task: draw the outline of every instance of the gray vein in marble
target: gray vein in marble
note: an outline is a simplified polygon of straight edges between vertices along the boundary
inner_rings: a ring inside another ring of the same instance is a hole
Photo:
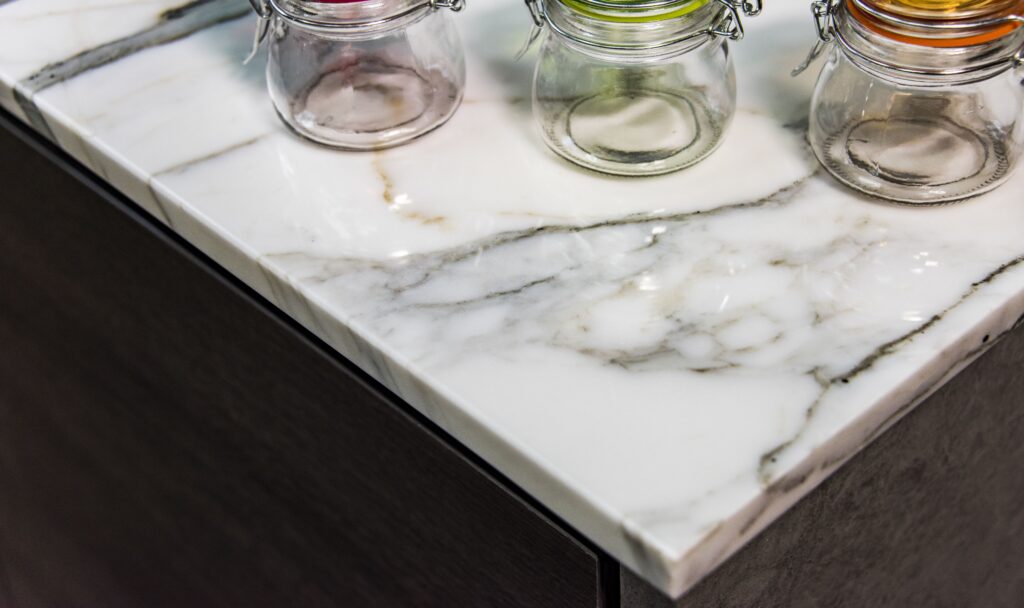
[[[1003,264],[978,281],[973,282],[967,290],[954,302],[909,332],[883,344],[863,358],[845,373],[832,377],[822,377],[818,369],[812,370],[815,380],[823,388],[818,397],[808,408],[805,414],[806,421],[810,422],[825,396],[834,385],[848,383],[864,372],[870,369],[880,360],[915,338],[939,322],[948,314],[977,292],[983,286],[991,282],[1004,273],[1024,263],[1024,256],[1020,256]],[[806,429],[806,424],[793,437],[762,455],[758,471],[758,475],[763,485],[770,485],[773,475],[771,467],[779,455],[792,445],[802,436]],[[898,417],[899,412],[893,416]]]
[[[813,469],[767,481],[762,477],[764,491],[755,508],[738,527],[737,541],[721,546],[709,559],[709,563],[720,563],[762,528],[763,518],[777,497],[787,496],[808,482],[818,474],[826,474],[852,457],[860,447],[867,445],[931,394],[944,382],[926,382],[903,404],[865,434],[853,451],[839,452],[817,463]],[[661,580],[663,571],[655,556],[650,554],[645,541],[639,531],[646,527],[638,523],[642,520],[648,525],[661,521],[677,522],[694,505],[709,497],[703,496],[688,503],[624,517],[621,531],[641,571],[652,580]],[[991,282],[1009,270],[1024,263],[1024,255],[1002,265],[980,280],[973,283],[967,292],[953,304],[913,331],[881,347],[844,375],[831,379],[818,380],[828,385],[845,382],[866,370],[900,344],[904,344],[923,332],[971,296],[982,286]],[[947,374],[951,374],[959,366],[968,364],[1015,330],[1024,326],[1023,314],[1010,327],[1000,332],[995,338],[985,335],[981,342],[950,364]],[[699,544],[690,553],[699,553],[700,547],[713,545],[715,535],[725,529],[725,521],[718,521],[704,533]],[[785,445],[790,445],[797,439],[798,435]],[[824,394],[815,401],[816,406],[821,400]]]
[[[195,0],[180,7],[168,10],[160,15],[158,23],[138,33],[82,52],[68,59],[48,65],[21,81],[20,86],[31,95],[88,71],[111,63],[139,51],[175,41],[211,26],[240,17],[249,11],[249,7],[234,0]]]
[[[269,137],[273,133],[266,133],[238,142],[234,142],[222,148],[195,158],[162,169],[152,174],[151,179],[165,175],[182,173],[195,166],[205,162],[210,161],[254,145]]]
[[[360,272],[382,273],[381,287],[389,294],[384,300],[396,304],[389,313],[396,314],[418,310],[462,309],[512,296],[518,296],[562,281],[567,272],[580,269],[574,264],[555,272],[546,272],[540,277],[522,277],[473,297],[448,300],[402,303],[402,296],[430,282],[444,269],[494,250],[512,246],[523,241],[553,236],[576,236],[605,229],[648,226],[652,224],[668,224],[683,225],[693,221],[708,219],[734,212],[773,206],[777,207],[789,203],[815,173],[811,174],[757,200],[724,205],[713,209],[672,214],[657,214],[641,213],[582,225],[554,224],[505,232],[449,249],[412,255],[399,261],[344,257],[320,257],[299,251],[271,253],[265,256],[269,262],[297,263],[314,269],[303,279],[314,284],[328,282],[340,276]],[[557,336],[553,346],[568,347],[588,357],[602,359],[605,364],[626,368],[639,368],[659,358],[662,365],[670,364],[673,351],[666,345],[661,349],[607,352],[558,343]],[[719,371],[736,366],[729,362],[717,362],[713,365],[689,366],[690,371],[701,372]],[[650,249],[660,245],[657,234],[638,249]],[[389,181],[382,175],[386,200]],[[611,282],[620,281],[623,277],[610,277]]]
[[[982,342],[970,350],[957,361],[953,362],[949,369],[955,369],[958,365],[972,361],[1001,341],[1012,332],[1024,326],[1024,313],[1010,327],[1002,331],[993,338],[988,333],[983,337]],[[921,400],[931,394],[941,382],[936,385],[926,385],[911,399],[886,418],[870,436],[865,444],[877,437],[893,422],[915,407]],[[972,293],[982,285],[990,282],[1013,267],[1024,264],[1024,255],[998,268],[985,279],[972,285]],[[843,461],[835,458],[834,461],[824,461],[820,468],[839,464]]]
[[[553,224],[500,233],[482,240],[472,242],[455,248],[412,256],[405,261],[405,265],[415,265],[421,260],[426,261],[426,268],[421,269],[419,277],[399,285],[389,284],[388,288],[396,295],[417,287],[429,281],[432,273],[447,266],[493,250],[526,240],[552,235],[579,234],[609,228],[645,225],[655,223],[669,223],[676,224],[699,218],[708,218],[727,213],[773,205],[781,205],[790,200],[813,174],[757,200],[723,205],[712,209],[672,214],[660,214],[640,213],[583,225],[563,224]],[[351,262],[381,269],[391,267],[391,262],[368,262],[357,259],[338,259],[337,262]],[[331,276],[323,276],[320,280],[330,280]],[[647,246],[656,244],[656,240]]]
[[[20,87],[15,86],[13,90],[14,99],[25,115],[26,119],[34,129],[50,141],[56,143],[57,139],[46,119],[32,100],[24,93]]]
[[[522,285],[498,291],[487,293],[479,297],[474,298],[448,302],[435,302],[411,305],[409,308],[420,309],[439,308],[458,307],[476,304],[523,293],[534,287],[551,283],[559,278],[559,274],[552,274],[539,279],[531,280]]]
[[[160,218],[165,224],[173,229],[175,225],[167,211],[164,201],[154,186],[154,183],[152,178],[146,180],[146,187],[155,204],[155,209],[160,213]]]
[[[137,52],[179,40],[204,29],[246,15],[251,10],[249,6],[236,0],[196,0],[163,12],[155,25],[129,36],[84,51],[72,57],[46,66],[18,83],[15,89],[16,99],[35,128],[53,139],[51,131],[32,100],[35,94],[49,87],[68,80],[90,70],[104,66]]]
[[[505,284],[470,298],[402,302],[403,296],[434,280],[442,271],[490,251],[510,246],[522,241],[556,235],[576,235],[601,229],[658,224],[683,224],[724,215],[729,212],[767,207],[778,208],[790,202],[809,177],[755,201],[726,205],[705,211],[665,215],[637,214],[586,225],[557,224],[506,232],[450,249],[414,255],[399,261],[380,261],[352,258],[320,258],[297,252],[272,255],[267,257],[313,265],[314,272],[306,280],[321,284],[351,272],[379,272],[381,286],[392,296],[387,300],[395,304],[389,311],[372,311],[373,318],[425,309],[456,311],[510,297],[519,297],[537,289],[565,279],[565,269],[552,275],[549,269],[536,279],[518,274],[508,276]],[[820,389],[821,393],[807,408],[804,424],[793,437],[762,456],[757,470],[765,492],[759,507],[739,525],[741,537],[751,533],[780,496],[788,495],[809,482],[816,472],[838,464],[853,454],[844,454],[821,465],[813,471],[773,479],[772,460],[801,437],[824,397],[835,385],[847,383],[872,368],[876,363],[929,329],[985,285],[1024,262],[1024,255],[1005,263],[975,282],[951,304],[911,330],[876,347],[838,374],[816,365],[803,371]],[[725,361],[704,368],[691,365],[670,345],[670,335],[656,345],[637,350],[607,351],[579,347],[570,341],[551,345],[566,347],[613,366],[642,371],[653,365],[666,369],[685,369],[690,372],[715,373],[735,368],[736,364]],[[638,535],[647,525],[638,525],[633,531],[628,522],[651,521],[648,513],[626,519],[621,531],[638,565],[650,577],[656,579],[664,575],[656,556],[648,554],[647,543]],[[813,257],[833,249],[844,249],[846,263],[855,263],[878,243],[872,239],[852,235],[825,245],[821,251],[800,252]],[[803,257],[790,259],[780,255],[768,264],[797,267],[808,262]],[[657,233],[635,251],[659,247],[662,233]],[[883,423],[883,428],[908,410],[919,397],[915,397]],[[686,333],[693,328],[677,319],[673,332]],[[669,520],[679,519],[678,506],[664,510]],[[714,532],[718,528],[711,528],[702,543],[715,543]],[[815,310],[815,324],[824,323],[826,313]],[[728,546],[713,549],[722,554],[732,551]],[[531,295],[531,300],[546,297],[545,292]],[[610,284],[619,281],[621,277],[606,278]],[[549,287],[556,290],[567,288],[567,284]],[[863,227],[863,219],[853,225]],[[781,339],[777,333],[770,341]],[[626,272],[636,274],[637,267]],[[576,264],[567,269],[580,269]]]
[[[767,509],[772,496],[786,495],[804,484],[817,472],[827,472],[851,458],[855,452],[841,452],[819,462],[813,470],[797,475],[785,476],[774,481],[765,483],[764,487],[766,500],[740,528],[740,536],[745,537],[757,526]],[[872,429],[868,431],[863,439],[858,442],[858,446],[867,445],[931,394],[942,382],[936,384],[924,383],[915,394]],[[1003,331],[992,340],[986,335],[984,340],[950,365],[950,370],[954,370],[960,365],[968,363],[985,352],[1016,329],[1024,325],[1024,315],[1009,328]],[[1003,266],[983,280],[975,284],[974,289],[994,279],[999,275],[1022,262],[1024,258],[1020,258]],[[905,337],[904,343],[925,330],[919,329]],[[955,305],[945,310],[944,315],[953,309]],[[821,402],[819,397],[815,404]]]

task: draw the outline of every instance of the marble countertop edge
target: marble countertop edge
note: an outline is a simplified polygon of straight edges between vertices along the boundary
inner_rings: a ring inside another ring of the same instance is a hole
[[[283,311],[409,403],[536,498],[558,516],[565,518],[600,546],[622,560],[624,564],[673,597],[680,597],[763,529],[950,378],[998,341],[994,338],[969,352],[949,356],[947,351],[981,340],[981,335],[1000,335],[1021,322],[1005,315],[1016,307],[1024,309],[1024,294],[993,309],[966,336],[953,336],[932,360],[890,393],[884,406],[876,404],[850,426],[765,488],[764,492],[720,523],[701,543],[679,554],[645,531],[631,529],[630,516],[604,504],[599,496],[589,494],[584,485],[550,474],[554,467],[541,454],[496,433],[492,422],[457,397],[457,393],[442,383],[425,384],[417,378],[428,375],[417,364],[375,337],[358,319],[345,318],[316,292],[307,291],[263,255],[239,241],[160,182],[159,176],[151,177],[87,133],[75,132],[72,121],[44,104],[39,105],[51,131],[66,144],[68,137],[77,137],[81,143],[79,154],[64,148],[94,172],[99,173],[161,223],[168,225]],[[133,183],[112,179],[104,168],[111,164],[128,169],[129,175],[148,188],[153,201],[131,194]],[[958,361],[952,368],[942,364],[946,358]],[[608,522],[623,522],[609,529]],[[183,227],[183,218],[192,225]]]
[[[275,121],[261,89],[252,85],[259,68],[235,66],[232,59],[247,30],[238,2],[210,0],[191,26],[199,36],[170,38],[162,12],[150,28],[135,34],[124,24],[99,46],[120,58],[88,68],[95,74],[139,75],[123,94],[130,102],[110,109],[103,91],[94,103],[77,103],[92,81],[80,71],[38,93],[0,66],[0,106],[40,133],[402,399],[580,533],[665,593],[679,598],[889,428],[1024,320],[1024,252],[1014,227],[1024,220],[1012,189],[1024,182],[1022,175],[986,200],[946,209],[894,209],[841,189],[806,159],[790,112],[774,106],[805,101],[803,87],[763,75],[803,53],[802,42],[778,49],[801,10],[779,6],[744,45],[751,95],[739,104],[759,120],[744,122],[770,155],[742,184],[721,168],[744,158],[734,140],[701,167],[667,178],[623,183],[569,169],[522,135],[526,127],[520,102],[507,94],[529,66],[502,63],[505,49],[492,49],[483,34],[468,38],[475,98],[449,126],[414,145],[372,156],[333,154],[295,140]],[[139,93],[174,59],[226,82],[222,91],[201,78],[184,81],[244,110],[235,126],[221,116],[194,125],[172,110],[158,122],[139,121],[138,99],[173,104],[166,91]],[[505,120],[492,135],[510,163],[531,155],[520,188],[488,206],[489,189],[436,179],[429,158],[444,149],[475,171],[476,129]],[[482,33],[523,8],[517,1],[503,0],[467,15]],[[268,184],[294,190],[280,195],[242,187],[206,192],[209,179],[244,180],[259,172]],[[518,406],[541,390],[571,390],[576,385],[579,403],[562,403],[553,391],[548,409]],[[672,339],[709,335],[721,353],[706,357]],[[170,130],[224,126],[199,143],[167,136]],[[407,266],[393,265],[374,236],[407,250]],[[726,334],[751,318],[769,327],[738,332],[750,340],[729,343]],[[152,34],[163,41],[142,53],[117,46]],[[699,458],[726,462],[711,473],[677,463]],[[424,276],[416,288],[391,290],[410,269]],[[524,378],[542,387],[493,396],[487,390],[517,389]],[[181,148],[161,156],[161,135]],[[373,228],[368,236],[349,236],[352,225]],[[602,461],[590,453],[618,440]],[[530,179],[546,184],[545,199],[530,187]],[[549,284],[551,289],[517,296],[529,286]],[[553,379],[541,367],[546,363],[566,377]],[[462,264],[475,249],[480,268]],[[598,403],[602,389],[623,393]],[[154,141],[135,141],[139,125]],[[339,260],[364,263],[324,270]],[[593,206],[577,204],[573,197],[593,197]],[[346,292],[365,290],[365,304]],[[585,430],[558,428],[569,419]],[[659,279],[650,293],[639,282]]]

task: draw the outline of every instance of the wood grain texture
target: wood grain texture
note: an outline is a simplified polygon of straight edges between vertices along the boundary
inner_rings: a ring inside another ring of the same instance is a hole
[[[1019,328],[890,429],[679,601],[674,603],[628,571],[622,570],[622,608],[1019,608],[1024,605],[1024,329]]]
[[[52,149],[34,149],[0,128],[0,515],[0,605],[7,607],[313,606],[376,607],[599,607],[599,557],[509,490],[386,393],[203,261],[186,246],[146,222],[130,204],[95,183],[87,187]]]

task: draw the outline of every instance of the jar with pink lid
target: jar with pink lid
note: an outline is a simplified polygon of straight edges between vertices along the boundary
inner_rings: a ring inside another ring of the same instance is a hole
[[[465,80],[464,52],[451,15],[463,8],[465,0],[250,0],[260,18],[258,42],[268,39],[269,53],[267,79],[270,96],[281,119],[299,135],[332,147],[354,150],[380,149],[405,143],[444,124],[455,112],[462,99]]]

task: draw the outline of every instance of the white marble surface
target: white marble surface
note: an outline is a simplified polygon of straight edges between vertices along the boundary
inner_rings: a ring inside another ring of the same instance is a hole
[[[0,104],[33,125],[427,415],[589,537],[668,594],[681,594],[1019,319],[1024,311],[1024,171],[994,194],[952,208],[914,209],[885,206],[845,191],[819,172],[805,147],[803,125],[814,74],[788,78],[814,39],[805,2],[772,3],[735,48],[740,88],[740,111],[725,144],[709,161],[683,173],[643,180],[613,179],[577,169],[549,154],[532,128],[528,98],[532,58],[512,60],[528,29],[528,17],[518,0],[475,0],[459,18],[470,54],[467,102],[448,126],[409,146],[377,154],[336,153],[299,141],[279,124],[265,96],[260,61],[243,67],[253,25],[243,0],[215,0],[186,6],[177,20],[160,15],[183,0],[0,0]]]

